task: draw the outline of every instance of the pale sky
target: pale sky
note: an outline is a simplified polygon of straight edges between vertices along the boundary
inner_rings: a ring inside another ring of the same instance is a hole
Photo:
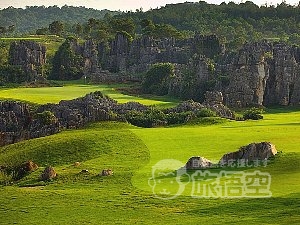
[[[192,0],[158,0],[160,1],[151,0],[101,0],[52,0],[0,0],[0,9],[6,8],[10,6],[17,8],[23,8],[26,6],[39,6],[43,5],[47,6],[51,6],[55,5],[60,6],[66,5],[73,6],[84,6],[88,8],[102,9],[117,10],[122,10],[122,11],[138,9],[142,7],[144,11],[152,8],[156,8],[161,6],[165,6],[167,4],[173,4],[180,3],[188,1],[189,2],[199,2]],[[282,0],[252,0],[255,4],[260,5],[267,3],[270,4],[275,5],[282,2]],[[207,0],[208,3],[219,4],[222,2],[229,2],[230,0]],[[299,0],[287,0],[286,3],[293,5],[298,4]],[[246,1],[244,0],[231,0],[236,2]]]

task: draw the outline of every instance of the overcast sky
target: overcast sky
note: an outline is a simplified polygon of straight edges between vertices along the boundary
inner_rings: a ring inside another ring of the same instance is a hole
[[[125,0],[67,0],[0,0],[0,9],[6,8],[12,6],[16,8],[23,8],[26,6],[42,6],[40,5],[51,6],[55,5],[60,6],[66,5],[75,6],[84,6],[88,8],[118,10],[126,11],[127,10],[133,10],[138,9],[142,7],[145,10],[158,7],[163,6],[167,4],[172,4],[184,2],[188,1],[191,2],[199,2],[192,0]],[[266,3],[270,4],[275,5],[282,2],[282,0],[253,0],[254,4],[261,5]],[[225,0],[208,0],[206,1],[210,3],[219,4]],[[293,5],[298,3],[300,0],[287,0],[286,2]],[[235,2],[240,2],[244,0],[232,0]],[[227,0],[224,2],[230,2]]]

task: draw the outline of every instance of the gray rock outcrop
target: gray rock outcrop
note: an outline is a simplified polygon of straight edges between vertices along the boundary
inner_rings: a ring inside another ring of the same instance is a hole
[[[19,102],[9,101],[0,101],[0,147],[5,145],[15,143],[24,140],[39,137],[50,135],[59,132],[60,128],[58,123],[54,121],[53,123],[45,124],[44,121],[39,118],[33,118],[28,104]]]
[[[9,64],[15,66],[20,66],[29,76],[29,80],[27,81],[33,81],[39,77],[43,77],[43,71],[42,67],[46,62],[46,47],[36,42],[32,41],[30,41],[22,40],[22,41],[15,42],[17,41],[11,43],[9,51]]]
[[[205,94],[205,100],[203,103],[203,105],[207,108],[208,108],[217,113],[217,115],[221,117],[230,119],[234,119],[235,117],[234,113],[226,106],[223,103],[223,96],[222,92],[215,91],[211,92],[212,91],[207,91]]]
[[[300,103],[300,52],[299,48],[280,43],[270,43],[266,41],[254,43],[246,43],[237,53],[227,52],[216,36],[212,35],[208,36],[196,35],[192,38],[184,40],[175,40],[174,38],[164,39],[156,39],[146,36],[138,37],[131,42],[126,35],[120,33],[116,36],[115,40],[109,43],[109,51],[105,51],[103,47],[98,47],[98,51],[101,57],[98,57],[104,67],[102,69],[122,74],[114,77],[110,75],[110,79],[103,78],[109,73],[99,73],[94,75],[98,80],[102,81],[115,79],[119,81],[134,79],[134,74],[144,72],[148,70],[152,64],[162,62],[169,62],[175,64],[175,73],[169,81],[169,87],[168,94],[183,99],[193,99],[199,101],[204,101],[204,95],[207,90],[212,91],[218,91],[223,93],[224,101],[225,105],[231,107],[239,107],[278,105],[296,105]],[[219,59],[216,61],[212,60],[216,55]]]
[[[281,43],[273,43],[264,42],[254,43],[246,43],[242,49],[228,61],[218,62],[217,69],[222,74],[227,74],[229,84],[220,89],[224,94],[226,106],[234,107],[239,107],[279,105],[297,105],[300,101],[300,88],[299,90],[300,70],[299,50],[298,48]]]
[[[195,157],[191,157],[188,161],[185,166],[186,169],[204,169],[211,168],[213,165],[213,163],[209,160],[203,157],[197,156],[193,156]]]
[[[101,92],[95,92],[79,98],[72,100],[63,100],[56,104],[47,104],[42,106],[37,109],[37,112],[49,111],[53,112],[59,123],[61,127],[66,128],[78,128],[83,126],[90,122],[111,120],[112,118],[111,111],[117,106],[117,102],[114,100],[105,96],[103,96]]]
[[[175,74],[167,81],[168,89],[168,94],[185,100],[190,99],[203,102],[206,91],[218,91],[223,93],[224,100],[223,104],[230,107],[241,107],[279,105],[300,105],[300,48],[282,43],[270,43],[266,41],[251,43],[246,43],[237,53],[227,51],[215,35],[204,36],[198,34],[191,38],[180,40],[169,38],[156,39],[149,36],[143,36],[132,39],[124,33],[118,33],[112,41],[97,43],[89,39],[81,45],[76,39],[71,41],[70,46],[73,52],[80,56],[80,64],[83,68],[83,75],[93,82],[111,82],[142,81],[141,73],[146,72],[154,63],[168,62],[175,65]],[[20,67],[29,75],[27,81],[33,81],[43,77],[43,66],[46,61],[46,48],[40,44],[32,41],[11,42],[9,64]]]
[[[47,181],[52,179],[56,177],[57,175],[57,174],[54,168],[50,166],[48,166],[48,168],[47,166],[41,175],[40,178],[43,181]]]
[[[194,112],[196,112],[200,110],[205,108],[201,103],[193,101],[194,100],[187,100],[189,101],[184,101],[180,103],[176,106],[172,108],[166,110],[168,114],[169,113],[180,113],[189,111]]]
[[[177,41],[173,38],[155,39],[149,36],[142,36],[132,40],[125,34],[120,32],[116,34],[115,39],[108,43],[101,42],[97,44],[90,40],[86,41],[84,44],[80,44],[74,39],[72,43],[72,50],[83,57],[85,76],[88,76],[93,81],[103,82],[112,81],[114,78],[117,82],[128,80],[141,80],[141,77],[134,74],[136,74],[144,72],[148,70],[152,64],[162,62],[168,62],[180,65],[187,65],[194,54],[195,55],[214,55],[221,54],[224,49],[215,35],[206,36],[198,35],[190,39]],[[204,61],[194,61],[194,67],[200,69],[198,75],[202,76],[201,71]],[[119,76],[113,76],[112,73],[117,73]]]
[[[234,152],[231,152],[226,154],[220,159],[219,164],[226,165],[233,163],[235,163],[241,160],[248,162],[252,162],[256,160],[260,160],[260,161],[268,159],[278,153],[274,145],[269,142],[262,142],[260,143],[252,143],[246,146],[241,147],[238,151]]]
[[[113,171],[110,169],[106,169],[102,170],[102,172],[100,174],[100,176],[109,176],[113,175]]]

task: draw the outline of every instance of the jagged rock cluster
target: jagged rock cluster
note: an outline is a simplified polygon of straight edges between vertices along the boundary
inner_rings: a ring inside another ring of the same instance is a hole
[[[205,95],[205,100],[203,103],[204,107],[208,108],[217,113],[217,115],[224,118],[233,119],[235,118],[235,116],[231,110],[223,104],[223,96],[222,92],[214,91],[213,92],[207,91]]]
[[[103,96],[101,92],[95,92],[79,98],[72,100],[63,100],[56,104],[47,104],[42,106],[37,109],[37,112],[42,113],[40,112],[48,111],[52,112],[55,116],[60,124],[61,127],[70,129],[73,128],[77,128],[81,127],[90,122],[99,121],[104,121],[111,120],[113,115],[111,114],[112,110],[117,106],[117,102],[107,97]]]
[[[29,105],[25,103],[10,101],[0,101],[0,146],[2,146],[33,138],[51,135],[57,133],[63,129],[70,129],[82,127],[88,123],[98,121],[112,121],[110,120],[126,121],[124,115],[132,111],[139,112],[144,112],[150,109],[149,107],[136,102],[130,102],[122,104],[119,104],[114,100],[104,95],[98,91],[76,99],[70,100],[63,100],[56,104],[48,104],[42,105],[33,111],[30,111]],[[233,118],[233,115],[223,104],[214,102],[211,99],[207,101],[205,106],[197,102],[191,101],[183,102],[176,107],[166,110],[169,112],[177,112],[196,111],[207,107],[217,112],[220,116],[228,118]],[[218,104],[220,108],[223,108],[223,111],[217,111],[215,105]],[[215,95],[220,97],[218,93],[216,94],[211,93],[211,95]],[[232,117],[227,116],[232,114]],[[225,115],[221,113],[226,112]]]
[[[212,92],[207,91],[205,95],[205,100],[202,104],[198,102],[196,102],[192,100],[184,101],[180,103],[175,107],[171,108],[166,111],[169,113],[179,113],[188,111],[195,112],[199,111],[206,108],[216,112],[217,115],[221,117],[230,119],[234,119],[235,117],[234,113],[227,107],[223,104],[223,96],[221,92],[214,91]]]
[[[90,39],[81,45],[74,39],[70,41],[70,48],[82,58],[84,76],[88,78],[93,82],[122,82],[130,80],[141,81],[142,77],[137,74],[145,72],[155,63],[166,62],[173,63],[175,67],[174,75],[168,81],[168,94],[184,99],[192,99],[203,102],[205,91],[222,91],[225,105],[232,107],[242,107],[267,105],[298,105],[300,101],[300,49],[283,43],[270,43],[266,41],[255,43],[246,43],[237,53],[227,52],[216,36],[195,35],[195,37],[183,40],[176,40],[172,38],[158,39],[148,36],[141,36],[132,40],[126,34],[118,33],[113,41],[106,43],[96,43]],[[21,41],[11,43],[9,64],[20,66],[34,77],[41,73],[41,68],[46,59],[46,48],[32,41]]]
[[[32,41],[28,41],[22,40],[22,41],[15,42],[17,41],[11,43],[9,53],[9,64],[13,66],[20,66],[24,72],[25,71],[28,74],[30,78],[28,81],[32,81],[36,79],[44,77],[43,76],[43,71],[42,67],[46,62],[46,47],[36,42]]]
[[[28,139],[51,135],[57,133],[62,129],[67,128],[78,128],[83,126],[89,122],[97,121],[110,120],[114,119],[113,113],[112,109],[125,111],[131,106],[128,104],[123,108],[111,99],[103,96],[99,91],[95,93],[89,94],[84,97],[68,101],[62,101],[58,104],[48,104],[40,106],[36,111],[30,112],[28,104],[19,102],[7,101],[0,102],[0,146],[14,143]],[[55,120],[46,120],[43,112],[49,112],[54,115]]]
[[[221,89],[225,95],[226,105],[237,107],[244,107],[254,105],[295,105],[300,103],[300,72],[299,68],[300,56],[298,48],[289,46],[281,43],[275,43],[261,42],[259,43],[247,43],[239,52],[226,62],[220,62],[220,72],[228,75],[229,85]]]
[[[209,160],[203,157],[197,156],[193,156],[195,157],[191,157],[188,161],[185,166],[185,168],[189,170],[194,169],[204,169],[209,168],[213,166],[213,163]]]
[[[265,161],[276,155],[277,151],[275,145],[269,142],[261,142],[259,143],[252,143],[248,145],[240,147],[238,151],[228,153],[224,154],[217,164],[214,164],[209,160],[203,157],[198,156],[194,156],[189,159],[185,165],[185,169],[206,169],[220,167],[239,167],[237,166],[244,167],[249,166],[256,161],[256,166],[260,165],[261,161]]]
[[[266,160],[273,156],[277,154],[277,151],[275,145],[269,142],[262,142],[258,143],[252,143],[246,146],[242,146],[238,151],[232,152],[226,154],[220,159],[219,164],[226,165],[230,165],[230,164],[238,162],[239,160],[243,160],[245,162],[252,162],[256,160]]]
[[[59,132],[59,124],[55,122],[49,124],[45,124],[40,118],[33,118],[29,108],[28,104],[18,102],[10,101],[0,101],[0,146],[13,143],[24,140],[39,137],[53,134]]]
[[[196,35],[193,39],[177,40],[173,38],[157,40],[148,36],[138,37],[131,42],[126,35],[119,33],[105,48],[105,44],[97,44],[88,40],[84,45],[80,46],[76,43],[74,48],[84,57],[86,75],[91,77],[92,81],[116,81],[121,82],[125,80],[140,79],[134,75],[148,70],[152,64],[160,62],[169,62],[175,65],[174,76],[169,81],[169,87],[168,94],[185,99],[203,100],[205,91],[210,90],[218,91],[223,93],[225,105],[232,107],[242,107],[266,105],[297,105],[300,101],[300,78],[299,71],[300,49],[281,43],[270,43],[265,41],[257,43],[247,43],[236,53],[227,53],[215,35],[207,36]],[[218,60],[216,61],[214,56],[218,56]]]
[[[74,39],[71,45],[72,50],[83,57],[85,76],[90,77],[92,81],[102,82],[107,81],[139,80],[141,77],[136,76],[136,74],[147,71],[153,63],[168,62],[178,65],[188,65],[187,68],[194,64],[195,68],[201,69],[205,61],[201,57],[197,60],[189,63],[190,59],[195,55],[207,54],[211,56],[221,54],[224,50],[224,46],[220,44],[218,38],[213,35],[209,36],[197,35],[193,38],[178,41],[173,38],[155,39],[153,37],[147,36],[138,37],[132,41],[124,34],[118,33],[113,41],[109,43],[102,43],[98,44],[90,40],[81,45]],[[111,73],[118,73],[117,77]]]

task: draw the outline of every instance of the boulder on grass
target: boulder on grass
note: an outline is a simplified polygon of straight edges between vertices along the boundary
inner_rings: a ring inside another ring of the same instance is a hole
[[[191,157],[188,161],[185,166],[186,169],[204,169],[209,168],[213,166],[213,163],[209,160],[203,157],[197,156],[193,156],[195,157]]]
[[[48,167],[47,166],[41,175],[41,180],[46,181],[54,178],[58,175],[57,174],[54,169],[53,167],[49,166]]]
[[[80,162],[76,162],[72,165],[75,167],[78,167],[82,164]]]
[[[26,162],[25,162],[19,166],[15,169],[16,171],[15,179],[19,180],[20,179],[21,179],[28,174],[32,172],[33,172],[38,169],[38,165],[32,161],[30,160]]]
[[[228,165],[229,163],[236,162],[240,160],[251,162],[258,160],[266,160],[275,155],[277,152],[275,145],[269,142],[262,142],[258,143],[252,143],[246,146],[242,146],[239,150],[235,152],[231,152],[226,154],[220,159],[219,163],[224,165]]]
[[[100,175],[103,176],[108,176],[113,175],[113,171],[110,169],[106,169],[102,170],[102,171]]]
[[[32,161],[30,160],[22,164],[22,168],[26,171],[28,172],[32,172],[36,170],[37,168],[38,170],[38,165]]]

